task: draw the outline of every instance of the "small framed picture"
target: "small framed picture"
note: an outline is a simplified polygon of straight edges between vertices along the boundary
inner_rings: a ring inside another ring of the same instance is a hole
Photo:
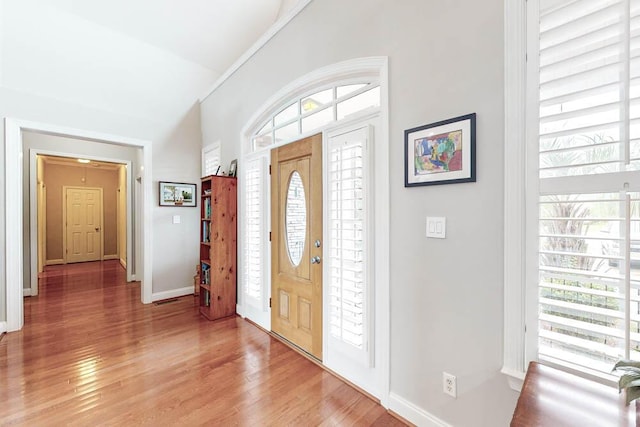
[[[476,130],[476,113],[466,115],[406,130],[404,135],[405,149],[405,187],[433,185],[469,182],[476,182],[475,164],[476,156],[475,150],[476,146],[475,134]]]
[[[237,159],[235,159],[231,161],[229,169],[228,176],[232,177],[236,177],[237,173]]]
[[[159,206],[195,207],[197,202],[196,188],[196,184],[167,182],[159,182]]]

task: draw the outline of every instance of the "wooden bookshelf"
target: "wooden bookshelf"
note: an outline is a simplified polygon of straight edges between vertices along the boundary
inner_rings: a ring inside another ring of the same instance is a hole
[[[236,285],[237,247],[237,182],[235,177],[215,176],[202,177],[201,194],[200,265],[201,271],[200,276],[199,309],[201,314],[209,320],[214,320],[235,314],[237,289]]]

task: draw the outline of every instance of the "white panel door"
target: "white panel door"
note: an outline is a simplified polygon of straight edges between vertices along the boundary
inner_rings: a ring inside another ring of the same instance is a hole
[[[66,202],[66,263],[93,261],[101,260],[102,244],[102,189],[75,188],[67,188],[65,196]]]

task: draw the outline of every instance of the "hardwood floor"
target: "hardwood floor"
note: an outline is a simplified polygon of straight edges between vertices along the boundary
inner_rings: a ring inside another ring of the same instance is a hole
[[[191,295],[165,304],[141,305],[139,283],[125,283],[125,274],[116,260],[101,262],[48,267],[40,282],[40,296],[25,299],[25,326],[22,331],[7,334],[0,341],[0,425],[179,425],[308,426],[317,425],[398,426],[405,425],[390,415],[379,405],[248,322],[236,317],[210,323],[198,315],[195,300]]]

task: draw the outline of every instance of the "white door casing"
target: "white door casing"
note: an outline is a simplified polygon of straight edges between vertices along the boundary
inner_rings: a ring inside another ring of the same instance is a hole
[[[15,185],[16,181],[21,184],[23,171],[22,160],[23,154],[22,131],[31,131],[66,137],[95,141],[117,145],[139,148],[142,156],[142,167],[136,175],[141,181],[140,220],[141,234],[140,245],[143,250],[140,276],[136,278],[141,281],[141,299],[143,303],[152,303],[152,251],[143,249],[153,247],[153,234],[151,221],[144,218],[152,218],[152,150],[151,141],[132,138],[41,123],[5,118],[5,259],[7,332],[20,330],[24,324],[23,299],[23,211],[22,207],[24,190],[22,185]],[[31,234],[32,244],[35,239],[33,229]]]

